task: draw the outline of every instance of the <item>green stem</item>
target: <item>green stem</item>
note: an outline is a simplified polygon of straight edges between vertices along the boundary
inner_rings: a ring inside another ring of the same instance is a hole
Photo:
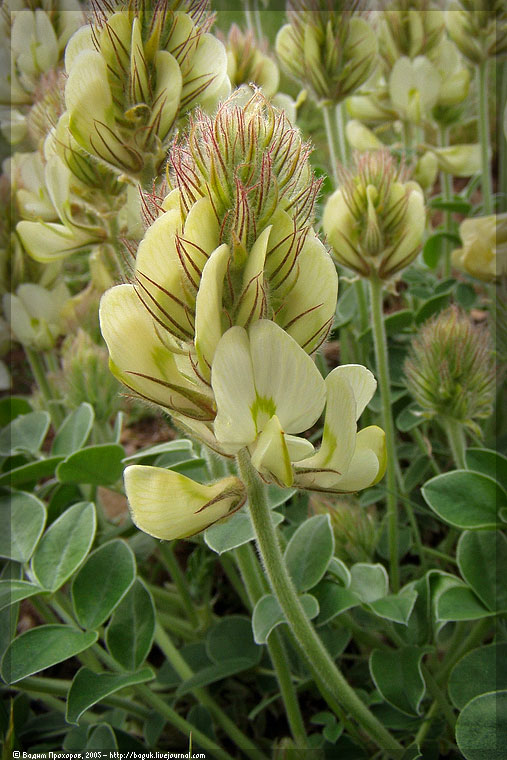
[[[323,105],[322,110],[331,165],[332,175],[335,188],[339,186],[338,164],[343,162],[340,145],[337,141],[338,137],[336,131],[335,106],[331,104]]]
[[[46,405],[47,409],[50,414],[53,426],[55,430],[59,428],[64,418],[63,412],[55,399],[47,377],[47,374],[39,353],[33,349],[25,346],[24,348],[32,373]]]
[[[216,703],[204,688],[194,688],[192,693],[199,703],[207,707],[229,737],[243,752],[254,760],[267,760],[260,750],[252,745],[251,741],[240,731],[235,724]],[[157,623],[154,640],[180,677],[185,681],[195,674],[161,626]]]
[[[275,671],[291,732],[298,749],[308,749],[308,741],[295,687],[293,683],[285,649],[279,631],[275,630],[270,634],[267,644],[270,657]],[[235,550],[235,557],[243,579],[252,608],[266,592],[261,574],[252,548],[248,543]]]
[[[70,680],[62,679],[57,679],[31,676],[26,678],[11,686],[10,688],[29,692],[34,695],[45,694],[67,698],[68,692],[72,683]],[[128,699],[114,695],[111,695],[101,700],[101,703],[124,710],[130,714],[135,715],[142,719],[146,719],[150,713],[148,709]],[[85,713],[80,720],[84,719],[87,713]]]
[[[504,112],[507,101],[507,61],[500,59],[497,63],[497,91],[499,94],[499,105],[497,113],[498,156],[498,188],[500,192],[500,206],[497,211],[505,211],[507,208],[507,138],[504,132],[503,124]]]
[[[453,732],[456,722],[456,717],[453,709],[446,697],[444,693],[440,688],[433,676],[424,663],[421,668],[421,671],[427,686],[428,690],[433,697],[435,702],[437,703],[449,726]]]
[[[393,422],[386,334],[383,315],[382,281],[374,274],[370,277],[370,291],[372,324],[383,417],[383,422],[386,438],[387,460],[387,473],[386,480],[387,498],[388,541],[390,564],[390,577],[392,588],[395,594],[399,589],[398,545],[399,541],[398,532],[398,516],[396,470],[396,452],[394,422]]]
[[[200,746],[218,760],[233,760],[232,756],[218,745],[211,739],[192,724],[183,718],[159,696],[155,694],[146,686],[137,686],[136,690],[148,704],[188,738],[191,736]]]
[[[478,91],[479,121],[479,139],[481,150],[482,176],[483,206],[484,215],[489,215],[494,213],[493,200],[493,191],[490,160],[490,133],[488,99],[488,61],[487,59],[478,65],[476,78]]]
[[[246,609],[250,609],[250,601],[249,596],[241,577],[237,570],[233,560],[229,553],[226,553],[220,556],[220,561],[223,570],[232,586]]]
[[[449,555],[436,549],[429,547],[423,546],[423,551],[424,553],[442,560],[444,562],[457,566],[457,562],[456,559]]]
[[[426,443],[423,436],[418,427],[414,427],[410,432],[414,440],[419,447],[422,453],[426,455],[429,459],[432,470],[435,475],[439,475],[441,471]]]
[[[192,598],[184,575],[174,552],[172,544],[166,542],[159,544],[158,548],[163,562],[170,575],[172,580],[177,588],[186,611],[191,622],[196,628],[200,628],[200,622],[195,603]]]
[[[258,42],[261,43],[264,37],[262,28],[262,24],[261,13],[259,7],[258,0],[253,0],[253,9],[255,25],[256,33]]]
[[[453,194],[453,184],[452,177],[448,172],[440,171],[440,179],[442,195],[444,201],[451,201]],[[447,238],[444,242],[444,259],[442,272],[445,279],[451,275],[451,243]],[[439,133],[439,145],[446,148],[449,144],[449,128],[441,125]],[[444,231],[450,234],[452,225],[452,213],[447,210],[444,213]]]
[[[344,163],[348,163],[350,159],[350,147],[346,137],[347,114],[346,112],[345,101],[341,101],[336,107],[338,130],[338,134],[340,143],[343,160]]]
[[[464,432],[462,424],[452,419],[442,419],[441,424],[445,431],[455,465],[459,469],[466,469],[465,456],[466,445]]]
[[[259,551],[268,579],[300,649],[317,678],[321,692],[328,703],[338,701],[362,727],[373,741],[391,757],[396,757],[395,751],[400,752],[401,746],[397,741],[374,716],[348,683],[329,654],[306,615],[286,567],[272,519],[271,512],[267,503],[264,485],[251,464],[247,449],[242,449],[237,458],[240,473],[247,490],[250,512],[255,531]]]

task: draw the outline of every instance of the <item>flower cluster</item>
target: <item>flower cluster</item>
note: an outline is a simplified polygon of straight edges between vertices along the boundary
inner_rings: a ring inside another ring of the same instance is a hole
[[[281,28],[276,38],[276,52],[283,65],[296,80],[308,88],[316,101],[322,103],[339,103],[367,80],[374,67],[377,54],[377,42],[373,28],[359,14],[356,2],[346,2],[334,3],[329,0],[291,0],[287,14],[289,23]]]
[[[476,420],[488,418],[492,411],[495,389],[495,364],[493,351],[487,328],[474,326],[469,317],[455,307],[451,307],[424,324],[413,343],[404,369],[409,390],[427,418],[448,419],[463,424],[480,436],[481,432]]]
[[[168,158],[170,191],[157,210],[137,252],[134,283],[117,286],[103,295],[100,312],[101,328],[109,349],[113,373],[133,391],[168,410],[176,424],[223,455],[231,456],[247,446],[254,465],[266,481],[318,490],[345,491],[366,487],[384,474],[383,432],[376,427],[356,433],[356,420],[376,388],[372,375],[362,367],[341,367],[323,380],[310,356],[328,335],[336,304],[337,278],[333,262],[311,227],[318,186],[308,164],[309,149],[282,113],[273,109],[260,92],[245,102],[242,93],[223,104],[213,119],[199,112],[191,121],[188,139],[175,143]],[[166,494],[169,481],[193,494],[185,524],[191,533],[238,508],[245,494],[238,479],[201,487],[177,474],[134,466],[126,474],[127,491],[135,522],[152,533],[157,508],[169,523],[155,535],[168,538],[182,535],[180,524],[169,519]],[[326,404],[326,418],[322,445],[316,453],[307,439],[297,436],[316,423]],[[150,479],[148,507],[146,479]]]
[[[425,225],[424,197],[421,189],[416,182],[404,180],[402,171],[386,151],[378,151],[357,157],[355,173],[343,172],[343,181],[341,186],[329,199],[324,210],[323,225],[338,262],[363,276],[367,277],[374,273],[382,279],[388,279],[412,262],[419,250]]]
[[[136,178],[151,179],[164,159],[168,140],[178,119],[190,109],[199,104],[206,108],[213,108],[230,90],[225,49],[221,43],[207,31],[212,20],[202,0],[170,0],[155,4],[125,0],[113,6],[106,5],[98,7],[93,23],[80,29],[67,46],[65,60],[68,77],[65,95],[69,118],[69,129],[76,141],[85,149],[119,171]]]

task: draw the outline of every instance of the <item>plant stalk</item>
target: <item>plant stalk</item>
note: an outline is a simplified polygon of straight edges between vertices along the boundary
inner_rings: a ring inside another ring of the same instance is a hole
[[[466,469],[465,454],[466,447],[464,431],[461,423],[451,419],[442,419],[441,423],[445,431],[455,465],[459,469]]]
[[[487,59],[477,66],[477,72],[476,76],[478,92],[479,120],[478,127],[481,152],[482,174],[483,210],[484,215],[490,215],[494,213],[492,179],[490,161],[490,133],[488,99],[489,74],[488,67],[488,61]]]
[[[25,346],[24,351],[30,365],[32,373],[43,398],[52,421],[53,427],[57,430],[63,422],[64,417],[63,413],[56,400],[47,378],[47,373],[39,353],[33,349]]]
[[[386,487],[387,493],[386,499],[387,505],[388,537],[391,587],[394,593],[398,592],[400,583],[398,560],[399,532],[398,527],[398,504],[397,493],[395,432],[392,411],[387,343],[383,314],[382,281],[373,273],[370,280],[371,315],[378,377],[381,397],[383,424],[386,437],[387,461]]]
[[[282,609],[292,632],[300,648],[316,677],[321,692],[328,703],[336,700],[361,726],[371,739],[390,756],[394,759],[399,757],[401,746],[398,742],[373,715],[346,680],[336,665],[312,626],[305,613],[287,570],[266,498],[264,485],[251,464],[247,450],[242,448],[237,457],[239,471],[247,490],[252,522],[254,526],[258,548],[269,582]]]

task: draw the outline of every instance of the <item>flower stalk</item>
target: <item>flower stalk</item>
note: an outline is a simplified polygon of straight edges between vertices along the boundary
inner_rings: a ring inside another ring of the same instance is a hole
[[[332,694],[363,728],[375,743],[393,758],[397,757],[396,752],[400,752],[401,746],[373,715],[348,683],[334,662],[306,616],[286,567],[265,495],[265,488],[250,462],[250,458],[246,449],[242,449],[237,456],[238,468],[246,487],[250,506],[250,512],[260,555],[271,586],[288,622],[290,629],[306,658],[319,683],[319,687],[325,699]]]
[[[481,149],[483,205],[483,211],[484,215],[494,214],[493,193],[490,160],[490,134],[488,104],[488,83],[489,79],[488,64],[487,58],[477,66],[477,83],[479,104],[479,138]]]
[[[386,491],[390,572],[390,578],[393,591],[396,593],[399,589],[398,544],[398,515],[396,469],[396,457],[395,436],[390,388],[390,377],[388,361],[387,342],[383,317],[383,295],[382,281],[373,273],[370,279],[370,289],[371,315],[378,375],[381,399],[383,423],[386,436],[387,462]]]

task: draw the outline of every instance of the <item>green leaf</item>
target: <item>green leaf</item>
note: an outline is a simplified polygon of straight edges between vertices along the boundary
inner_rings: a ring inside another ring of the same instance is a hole
[[[318,626],[325,624],[344,611],[361,604],[361,599],[353,592],[349,589],[339,585],[335,582],[324,579],[316,586],[312,590],[312,594],[317,600],[319,607],[319,614],[316,622]]]
[[[21,492],[13,492],[9,495],[0,497],[0,520],[5,529],[0,532],[0,556],[23,563],[29,560],[36,546],[43,531],[46,519],[46,511],[43,503],[29,493]],[[5,527],[9,525],[9,531]]]
[[[288,570],[298,591],[303,592],[310,589],[318,583],[324,575],[334,552],[334,539],[329,514],[314,516],[306,520],[300,525],[291,538],[286,548],[284,555]]]
[[[130,548],[124,541],[116,539],[101,546],[90,555],[75,577],[72,584],[72,600],[78,622],[85,628],[96,628],[106,620],[123,598],[134,582],[136,570],[135,558]]]
[[[414,314],[412,310],[408,309],[402,309],[390,314],[384,318],[384,327],[387,335],[396,335],[413,324],[414,320]],[[358,338],[362,342],[372,339],[372,328],[368,327]]]
[[[103,723],[96,726],[90,727],[88,739],[85,748],[88,752],[95,750],[106,751],[118,750],[118,746],[114,732],[110,725]],[[85,753],[85,756],[91,757],[90,756]]]
[[[417,325],[421,325],[424,322],[447,306],[450,300],[450,293],[445,293],[443,294],[437,295],[430,298],[424,302],[415,315],[415,321]]]
[[[44,591],[37,585],[21,580],[0,580],[0,610],[6,608],[15,603],[28,598]]]
[[[507,733],[507,690],[503,690],[480,695],[469,702],[463,709],[458,718],[456,725],[456,740],[459,748],[466,760],[504,760],[507,756],[505,737]]]
[[[57,432],[51,448],[51,454],[57,456],[61,455],[66,456],[78,450],[85,444],[92,429],[95,414],[92,406],[88,403],[84,402],[76,409],[68,415]]]
[[[70,658],[85,650],[97,641],[98,636],[96,632],[85,632],[67,625],[44,625],[28,630],[13,640],[4,655],[1,668],[3,678],[6,682],[11,684]]]
[[[458,246],[461,246],[461,239],[456,235],[441,231],[442,232],[437,232],[430,236],[426,242],[423,249],[423,259],[426,265],[431,269],[435,269],[437,266],[448,240],[450,240]]]
[[[356,563],[350,570],[351,574],[351,581],[349,590],[355,593],[363,603],[370,603],[386,596],[388,592],[388,578],[387,573],[383,565],[379,564]]]
[[[181,697],[197,688],[201,688],[215,682],[219,681],[243,671],[251,668],[252,664],[251,660],[245,657],[235,657],[208,666],[199,671],[182,683],[176,690],[176,696]]]
[[[505,535],[497,531],[465,531],[460,538],[457,549],[457,560],[460,571],[464,579],[484,604],[492,611],[507,611],[507,539]]]
[[[50,425],[50,417],[48,413],[44,411],[32,412],[17,417],[8,425],[4,428],[0,434],[0,455],[8,456],[17,453],[23,453],[27,452],[36,455],[39,451]]]
[[[438,597],[436,604],[436,614],[437,620],[441,622],[446,621],[475,620],[490,616],[494,614],[483,605],[470,588],[464,585],[457,585],[443,591]]]
[[[254,608],[252,619],[252,627],[255,643],[262,644],[266,643],[269,636],[273,629],[280,624],[286,622],[285,616],[276,598],[271,594],[267,594],[259,599]],[[317,600],[311,594],[305,594],[300,597],[300,601],[308,617],[312,619],[318,615],[319,609]]]
[[[249,618],[236,615],[225,617],[212,627],[206,636],[206,652],[211,661],[218,663],[227,659],[238,658],[247,658],[253,666],[260,661],[262,650],[255,642],[252,635],[252,628]]]
[[[105,698],[127,687],[153,680],[155,675],[151,668],[145,668],[136,673],[128,674],[96,673],[86,667],[82,667],[75,675],[68,693],[66,719],[68,723],[77,723],[82,714],[88,709]]]
[[[464,470],[455,470],[435,477],[426,482],[422,489],[422,494],[426,502],[430,507],[442,520],[451,525],[463,529],[480,529],[495,528],[497,523],[499,509],[507,506],[507,497],[505,492],[488,476]]]
[[[471,448],[466,451],[465,455],[466,465],[468,469],[485,474],[500,484],[503,489],[507,491],[507,458],[498,452],[490,449]]]
[[[350,284],[341,295],[340,293],[340,298],[338,299],[333,329],[334,329],[346,326],[353,318],[357,310],[357,302],[355,290]]]
[[[456,290],[456,299],[459,305],[463,306],[466,310],[473,306],[477,299],[477,293],[474,287],[468,283],[458,283]]]
[[[417,598],[417,590],[408,588],[408,590],[402,590],[397,594],[389,595],[375,601],[371,602],[368,606],[372,612],[380,617],[402,624],[407,625]]]
[[[85,559],[93,543],[96,527],[96,516],[94,503],[88,502],[79,502],[66,510],[48,529],[40,540],[32,559],[31,567],[34,577],[41,586],[48,590],[53,592],[59,589],[70,577]]]
[[[396,427],[402,432],[407,432],[420,425],[425,419],[421,413],[422,411],[420,407],[415,403],[411,403],[402,410],[396,417]]]
[[[297,489],[282,488],[272,484],[267,487],[266,495],[269,507],[272,510],[286,503],[297,491]]]
[[[386,701],[400,711],[411,716],[419,715],[421,702],[425,692],[425,684],[421,670],[421,660],[425,652],[418,647],[408,646],[391,651],[383,650],[373,650],[369,662],[371,675],[379,692]]]
[[[497,690],[507,690],[507,642],[480,647],[466,654],[455,666],[451,673],[448,684],[449,695],[454,705],[460,710],[472,699],[481,694]]]
[[[434,198],[429,201],[430,208],[444,210],[461,214],[468,215],[472,208],[472,204],[456,195],[452,200],[445,200],[439,197]],[[455,235],[451,234],[450,239],[460,239]],[[456,244],[461,246],[461,241]]]
[[[131,455],[124,457],[123,462],[125,464],[129,464],[133,462],[137,463],[141,460],[150,459],[165,453],[170,453],[182,451],[186,451],[191,452],[193,447],[192,441],[185,439],[177,439],[158,444],[138,451]]]
[[[133,671],[140,667],[150,652],[153,640],[155,625],[155,609],[151,595],[145,585],[137,578],[133,585],[116,608],[112,616],[106,632],[106,644],[113,658],[125,669]]]
[[[0,399],[0,428],[4,428],[6,426],[14,419],[18,416],[25,415],[33,411],[28,401],[24,397],[11,396]]]
[[[72,454],[59,464],[56,471],[57,478],[60,482],[71,483],[85,483],[95,485],[112,485],[120,479],[123,471],[123,460],[125,453],[123,447],[117,444],[102,444],[82,449]]]
[[[63,461],[63,457],[60,456],[56,457],[50,457],[18,466],[9,471],[0,474],[0,486],[17,486],[34,483],[44,478],[53,476],[56,468],[59,463]]]
[[[204,533],[204,540],[208,547],[220,555],[230,550],[238,547],[247,543],[255,539],[255,531],[247,509],[242,509],[234,514],[226,520],[216,524],[207,529]],[[272,513],[273,522],[277,525],[283,521],[284,516],[277,512]]]

